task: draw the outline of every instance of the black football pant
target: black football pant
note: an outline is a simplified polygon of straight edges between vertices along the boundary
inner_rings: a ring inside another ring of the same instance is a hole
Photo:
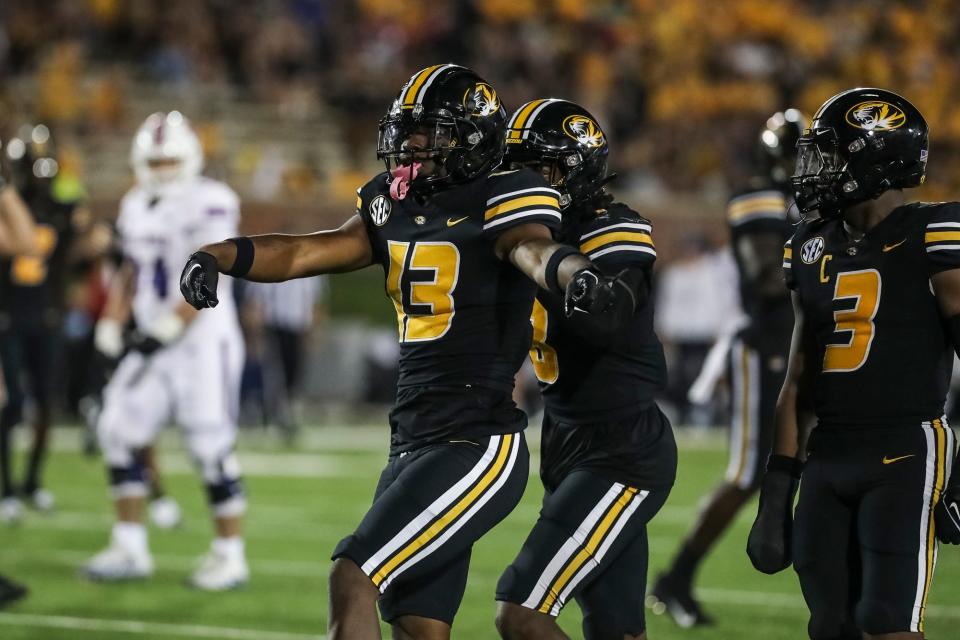
[[[955,451],[954,436],[942,417],[916,426],[888,429],[833,430],[817,427],[811,435],[808,461],[803,474],[795,520],[793,560],[810,614],[808,633],[813,640],[860,638],[859,631],[874,634],[901,632],[922,632],[926,603],[937,557],[933,509],[945,484]]]

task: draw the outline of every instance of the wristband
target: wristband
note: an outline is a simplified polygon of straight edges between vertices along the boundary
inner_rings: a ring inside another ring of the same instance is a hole
[[[230,269],[225,271],[226,275],[241,278],[247,275],[253,265],[254,257],[254,245],[251,238],[244,236],[227,239],[236,246],[236,257],[234,262]]]
[[[577,250],[570,246],[562,245],[549,257],[546,265],[544,278],[548,290],[562,296],[566,291],[561,287],[558,280],[558,270],[561,262],[567,257],[571,255],[581,255]]]
[[[768,472],[779,471],[788,473],[791,477],[800,478],[803,470],[803,462],[798,459],[793,457],[775,454],[770,454],[767,463],[766,468]]]

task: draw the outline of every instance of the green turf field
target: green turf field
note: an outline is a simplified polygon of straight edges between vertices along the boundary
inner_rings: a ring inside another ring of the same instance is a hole
[[[58,498],[58,512],[47,517],[31,513],[18,529],[0,529],[0,570],[28,582],[33,592],[27,600],[0,613],[0,637],[4,640],[47,640],[207,638],[245,640],[299,640],[322,638],[326,625],[326,558],[340,537],[349,532],[367,507],[384,454],[386,438],[383,428],[340,428],[312,429],[296,452],[281,449],[262,438],[246,436],[241,445],[251,502],[247,540],[253,578],[246,590],[223,594],[198,593],[181,586],[196,557],[206,550],[210,535],[200,487],[175,439],[165,440],[163,459],[169,487],[186,509],[187,522],[174,532],[150,531],[157,572],[150,582],[118,585],[92,585],[76,577],[77,564],[104,545],[111,520],[102,465],[75,452],[75,433],[57,433],[60,444],[50,460],[48,484]],[[743,549],[754,506],[748,508],[702,570],[700,595],[720,623],[711,629],[682,631],[667,618],[647,615],[650,639],[693,638],[697,640],[804,639],[806,614],[792,571],[773,577],[759,575],[749,565]],[[493,592],[498,575],[515,554],[537,514],[542,487],[532,476],[522,505],[475,547],[470,584],[454,628],[454,638],[495,638]],[[717,480],[726,462],[720,439],[682,437],[679,480],[668,502],[651,526],[651,570],[662,568],[694,514],[699,497]],[[960,548],[942,548],[935,582],[929,598],[928,635],[936,639],[955,638],[960,620]],[[574,603],[559,618],[572,637],[579,637],[579,614]]]

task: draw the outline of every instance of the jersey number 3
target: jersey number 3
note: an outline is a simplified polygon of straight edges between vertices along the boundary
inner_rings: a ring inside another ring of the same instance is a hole
[[[453,244],[446,242],[424,242],[414,243],[389,241],[390,264],[387,279],[387,292],[392,299],[397,312],[400,343],[436,340],[446,334],[450,327],[455,312],[453,294],[458,282],[460,259],[459,251]]]
[[[837,273],[833,302],[851,299],[855,300],[853,308],[834,312],[835,334],[845,333],[849,335],[847,343],[826,345],[823,366],[823,372],[851,372],[860,368],[866,362],[875,333],[874,319],[880,304],[881,288],[881,278],[879,272],[874,269]]]

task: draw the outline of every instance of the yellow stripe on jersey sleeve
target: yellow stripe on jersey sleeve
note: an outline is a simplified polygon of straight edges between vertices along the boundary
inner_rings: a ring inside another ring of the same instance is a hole
[[[611,244],[622,242],[642,243],[654,247],[652,238],[649,234],[642,232],[613,231],[599,235],[580,245],[581,252],[588,253],[598,248]]]
[[[960,241],[960,231],[953,231],[931,232],[926,232],[924,237],[925,243],[929,243],[943,241]]]
[[[520,197],[505,201],[487,209],[484,215],[484,221],[487,222],[499,216],[521,208],[532,206],[543,206],[555,209],[559,212],[559,201],[556,196],[548,195],[529,195],[531,196]]]
[[[792,258],[792,248],[790,247],[785,247],[783,256],[785,260],[791,260]]]

